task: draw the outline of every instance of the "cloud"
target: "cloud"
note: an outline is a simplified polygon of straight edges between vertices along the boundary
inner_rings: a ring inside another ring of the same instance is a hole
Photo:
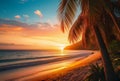
[[[29,48],[33,49],[33,47],[35,48],[34,49],[42,48],[42,49],[47,47],[51,48],[52,45],[52,47],[56,45],[57,45],[63,41],[64,44],[64,41],[62,40],[66,40],[63,37],[63,35],[59,28],[59,25],[57,24],[53,25],[54,27],[53,29],[50,24],[51,23],[45,22],[39,22],[32,24],[25,23],[20,21],[7,19],[0,19],[0,38],[3,38],[1,39],[0,40],[0,48],[3,49],[25,49],[23,48],[27,49]],[[36,46],[28,46],[29,45],[34,45]],[[38,48],[37,46],[38,44]]]
[[[19,15],[13,16],[17,19],[20,19],[22,17]]]
[[[23,15],[24,19],[27,20],[29,19],[29,15]]]
[[[3,24],[3,25],[0,25],[1,26],[0,29],[1,34],[2,33],[11,32],[16,32],[21,31],[25,28],[19,27],[21,26],[16,26]]]
[[[16,45],[14,43],[0,43],[0,46],[4,45],[3,46]]]
[[[44,17],[43,16],[40,10],[37,10],[33,12],[40,17]]]
[[[49,35],[53,33],[54,33],[54,32],[59,30],[59,26],[60,25],[56,24],[52,26],[51,27],[50,23],[46,22],[39,22],[32,24],[30,24],[23,22],[15,20],[1,19],[0,20],[0,33],[20,33],[20,32],[25,35],[25,34],[28,35],[32,35],[30,34],[36,35],[40,35],[38,36],[43,35],[48,35],[49,32]]]
[[[29,25],[29,24],[18,21],[14,20],[9,20],[11,19],[7,20],[9,19],[0,19],[0,26],[4,24],[9,25],[15,26],[28,27]]]
[[[6,26],[10,25],[9,26],[11,25],[11,28],[13,26],[17,26],[25,28],[37,28],[41,29],[39,28],[44,29],[44,28],[47,29],[51,29],[55,27],[59,27],[59,24],[50,25],[52,24],[48,22],[39,22],[32,24],[30,24],[23,22],[15,20],[5,19],[1,19],[0,17],[0,27],[3,25],[8,25]],[[29,18],[29,16],[28,15],[24,15],[24,17]]]
[[[40,28],[50,28],[52,26],[50,24],[45,22],[43,23],[40,22],[35,24]]]

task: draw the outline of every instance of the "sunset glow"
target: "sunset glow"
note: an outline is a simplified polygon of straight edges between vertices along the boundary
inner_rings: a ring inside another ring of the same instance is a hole
[[[60,50],[63,51],[66,45],[62,44],[61,46],[60,44]]]
[[[68,45],[62,44],[60,46],[60,55],[63,56],[65,55],[64,50],[64,48]]]
[[[120,81],[120,51],[120,29],[119,31],[120,23],[120,0],[79,0],[0,0],[0,81],[102,81]]]
[[[0,49],[58,49],[63,50],[64,46],[69,44],[67,40],[67,33],[65,34],[63,34],[60,28],[60,23],[57,18],[57,7],[55,6],[58,6],[58,0],[54,1],[54,0],[49,2],[45,4],[44,2],[48,1],[46,0],[43,1],[41,0],[36,1],[32,0],[18,0],[18,3],[17,0],[16,0],[12,2],[7,0],[8,3],[6,3],[6,0],[4,0],[0,3],[2,3],[0,6],[1,13],[0,14],[2,18],[0,18],[0,38],[3,38],[1,39],[0,40]],[[4,11],[3,7],[7,7],[5,9]],[[46,12],[44,9],[44,8],[47,10]],[[55,4],[55,5],[52,4],[56,3]],[[14,10],[13,8],[14,6]],[[8,4],[9,3],[11,4]],[[39,5],[36,5],[37,4]],[[50,6],[51,5],[53,6]],[[10,6],[12,7],[9,7]],[[19,10],[21,11],[18,11]]]

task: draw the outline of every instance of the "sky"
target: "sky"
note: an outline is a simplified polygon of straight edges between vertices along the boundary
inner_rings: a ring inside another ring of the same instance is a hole
[[[58,49],[63,47],[69,44],[67,38],[67,33],[62,33],[61,29],[60,31],[60,25],[57,16],[57,11],[59,3],[59,0],[0,0],[0,49]]]

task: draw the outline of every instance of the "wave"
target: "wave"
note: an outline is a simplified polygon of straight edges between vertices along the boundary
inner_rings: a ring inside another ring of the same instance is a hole
[[[41,57],[37,57],[25,58],[20,58],[8,59],[2,59],[1,58],[0,63],[7,62],[19,61],[24,60],[30,60],[37,59],[41,59],[45,58],[43,59],[48,58],[59,57],[57,56],[43,56]]]
[[[69,55],[62,56],[48,56],[42,57],[28,58],[14,59],[9,59],[5,60],[4,58],[4,60],[0,60],[0,62],[9,62],[7,61],[11,62],[16,61],[28,60],[32,60],[33,61],[23,62],[11,64],[3,65],[0,66],[0,71],[10,70],[13,69],[27,67],[31,66],[40,65],[51,63],[55,62],[68,60],[76,58],[82,58],[87,56],[91,53],[86,53],[84,54],[71,55],[67,56]],[[45,59],[46,58],[51,58],[53,59]],[[46,60],[41,60],[42,58],[44,59]],[[56,57],[54,58],[52,57]]]

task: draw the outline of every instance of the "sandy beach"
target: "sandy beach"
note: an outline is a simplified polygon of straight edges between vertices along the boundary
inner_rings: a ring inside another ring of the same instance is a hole
[[[99,63],[102,61],[100,59],[101,55],[100,57],[100,52],[95,52],[95,53],[81,60],[79,60],[73,63],[73,64],[66,68],[62,68],[60,71],[60,69],[52,72],[52,73],[45,75],[35,77],[30,79],[26,79],[25,81],[83,81],[85,77],[86,77],[89,72],[88,73],[89,67],[89,65],[97,62]]]

